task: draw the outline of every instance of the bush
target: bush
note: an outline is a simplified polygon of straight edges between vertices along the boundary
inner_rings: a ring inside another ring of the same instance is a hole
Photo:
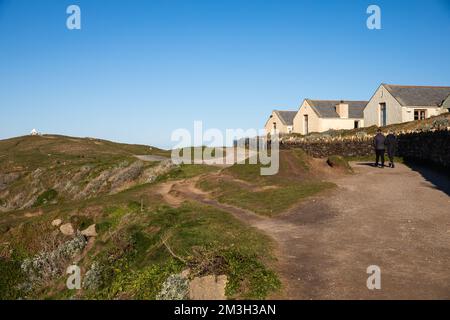
[[[161,290],[156,297],[157,300],[187,300],[189,293],[189,283],[188,279],[184,277],[180,274],[175,274],[169,276],[163,284]]]
[[[13,258],[9,259],[0,257],[0,300],[10,300],[17,299],[21,298],[22,292],[19,286],[24,280],[25,276],[20,267],[20,262]]]
[[[74,238],[64,243],[51,252],[42,252],[31,258],[28,258],[23,261],[20,267],[24,274],[26,275],[27,280],[22,287],[27,291],[31,291],[34,287],[42,285],[45,281],[49,281],[62,274],[69,260],[81,252],[87,244],[87,240],[83,235],[79,234]]]

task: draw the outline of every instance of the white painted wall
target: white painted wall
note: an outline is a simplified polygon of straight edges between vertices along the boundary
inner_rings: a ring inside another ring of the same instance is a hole
[[[326,118],[322,118],[324,119],[320,119],[320,131],[317,132],[322,132],[330,130],[354,129],[354,123],[355,121],[359,121],[359,128],[364,127],[364,120],[362,119],[354,119],[348,118],[348,119]]]
[[[373,96],[368,103],[364,111],[364,121],[366,128],[374,125],[379,126],[381,125],[381,120],[380,103],[386,103],[387,117],[387,125],[397,123],[404,122],[403,119],[405,112],[402,107],[394,97],[390,94],[388,90],[381,85],[377,90]]]
[[[436,108],[425,106],[401,106],[399,102],[395,99],[382,84],[377,90],[367,105],[364,111],[364,121],[366,128],[374,125],[381,126],[381,120],[380,103],[386,103],[387,117],[387,125],[405,122],[414,121],[414,110],[418,109],[422,110],[426,110],[426,116],[427,118],[438,115],[442,112],[442,109],[437,107]]]
[[[418,106],[413,106],[415,107],[403,107],[403,122],[404,122],[414,121],[414,110],[426,110],[426,118],[428,118],[432,116],[436,116],[440,114],[442,109],[440,108],[431,108],[426,106],[422,107]]]
[[[308,122],[309,132],[320,132],[320,120],[318,116],[315,111],[311,108],[306,100],[304,100],[301,105],[298,112],[294,118],[293,124],[295,133],[305,134],[304,120],[304,116],[308,114]]]
[[[306,100],[304,100],[297,114],[294,119],[294,132],[296,133],[305,134],[304,120],[304,116],[308,114],[309,133],[316,132],[320,133],[332,129],[336,130],[347,129],[354,129],[354,121],[357,120],[360,122],[358,127],[364,127],[364,119],[344,118],[320,118],[315,111],[314,111]]]
[[[284,124],[275,112],[273,111],[271,114],[271,116],[267,121],[265,125],[265,130],[266,134],[270,133],[274,133],[273,130],[273,125],[274,121],[276,123],[276,127],[279,134],[287,134],[292,132],[292,126],[288,126]]]

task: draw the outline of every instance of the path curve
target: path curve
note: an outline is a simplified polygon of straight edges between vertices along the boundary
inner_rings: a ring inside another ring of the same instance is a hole
[[[274,218],[264,218],[246,210],[223,204],[211,199],[203,192],[196,190],[192,181],[184,181],[173,186],[179,195],[210,205],[229,212],[239,219],[263,231],[272,237],[277,244],[278,271],[284,284],[284,292],[271,298],[304,299],[450,299],[450,197],[417,172],[404,165],[398,165],[396,169],[378,169],[365,164],[351,163],[356,173],[334,180],[338,188],[321,196],[312,198],[286,213]],[[371,264],[381,267],[381,290],[368,290],[366,283],[368,276],[367,269]]]

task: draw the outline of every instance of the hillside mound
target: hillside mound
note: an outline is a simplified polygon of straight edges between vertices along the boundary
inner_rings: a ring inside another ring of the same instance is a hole
[[[168,155],[167,151],[143,145],[131,145],[90,138],[77,138],[53,135],[25,136],[0,141],[0,212],[29,208],[66,200],[78,200],[90,198],[101,194],[116,193],[136,184],[151,182],[157,175],[170,169],[171,163],[163,161],[141,161],[134,155],[154,155],[160,157]]]
[[[300,149],[280,150],[280,164],[278,173],[270,176],[262,176],[260,171],[262,164],[236,164],[223,170],[218,174],[209,174],[200,178],[197,185],[202,190],[211,192],[212,196],[220,202],[250,210],[263,215],[271,216],[284,212],[304,198],[314,195],[322,191],[333,187],[334,185],[326,181],[328,176],[343,173],[327,165],[326,161],[314,159],[308,156]]]

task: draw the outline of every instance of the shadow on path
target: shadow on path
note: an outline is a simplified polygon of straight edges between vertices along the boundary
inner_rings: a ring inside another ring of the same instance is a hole
[[[409,162],[405,162],[405,165],[414,171],[419,173],[422,177],[433,185],[432,188],[437,189],[445,193],[450,197],[450,173],[447,172],[447,174],[441,169],[434,168],[430,166],[426,165]]]

